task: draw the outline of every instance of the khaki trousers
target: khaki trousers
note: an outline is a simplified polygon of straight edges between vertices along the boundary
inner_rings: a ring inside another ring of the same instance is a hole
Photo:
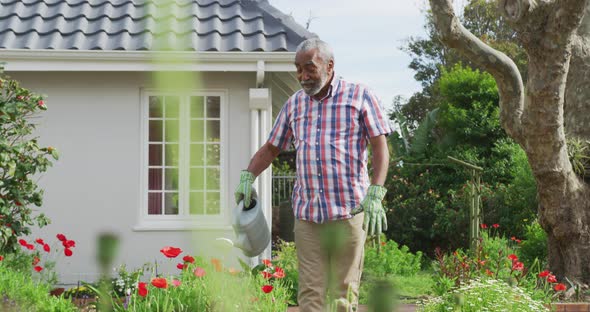
[[[337,304],[337,311],[356,311],[358,304],[358,295],[364,255],[364,244],[367,233],[362,229],[364,214],[360,213],[350,219],[334,221],[321,224],[306,221],[296,220],[294,225],[295,241],[298,259],[299,272],[299,282],[298,301],[301,312],[322,312]],[[348,304],[335,303],[338,301],[342,302],[344,298],[348,300]]]

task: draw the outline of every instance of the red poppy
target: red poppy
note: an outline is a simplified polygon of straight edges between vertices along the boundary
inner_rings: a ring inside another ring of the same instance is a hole
[[[69,257],[72,256],[73,253],[72,252],[69,248],[65,248],[64,251],[65,256]]]
[[[178,248],[170,246],[167,246],[162,249],[159,251],[167,257],[170,258],[175,258],[183,251],[179,248]]]
[[[39,100],[38,102],[38,106],[40,107],[44,107],[45,105],[43,100]]]
[[[166,278],[153,278],[151,282],[152,285],[158,288],[166,289],[168,286]]]
[[[538,276],[542,278],[542,277],[546,277],[550,275],[550,271],[549,270],[545,270],[541,272],[540,272]]]
[[[483,229],[487,229],[488,228],[487,224],[483,223],[479,226]]]
[[[557,281],[555,275],[550,274],[549,276],[548,274],[547,281],[550,283],[556,283]]]
[[[524,265],[523,263],[518,261],[514,261],[513,263],[512,270],[518,271],[522,271],[524,269]]]
[[[75,246],[75,241],[71,240],[66,240],[62,242],[62,245],[66,248],[76,247]]]
[[[40,260],[36,255],[33,259],[32,264],[34,266],[36,266],[40,261]]]
[[[513,235],[511,238],[512,241],[515,241],[516,239]]]
[[[35,266],[34,269],[36,272],[40,272],[44,269],[40,266]]]
[[[194,263],[195,259],[191,256],[189,255],[187,255],[183,257],[183,261],[185,262]]]
[[[20,245],[26,247],[28,245],[27,241],[23,239],[19,239],[19,241],[18,241]]]
[[[265,285],[261,287],[262,291],[265,293],[269,293],[273,290],[273,286],[271,285]]]
[[[515,240],[517,244],[521,243],[521,240],[519,239],[517,239]]]
[[[559,283],[555,285],[554,288],[555,291],[565,291],[566,289],[566,285],[562,284],[563,283]]]
[[[493,276],[494,273],[488,269],[486,269],[486,274],[489,276]]]
[[[478,260],[478,263],[482,266],[484,266],[486,262],[485,260]]]
[[[272,264],[271,260],[267,259],[263,259],[262,262],[265,266],[270,267],[272,266]]]
[[[0,255],[0,260],[1,262],[4,258],[4,256]]]
[[[518,259],[518,258],[515,254],[511,254],[508,256],[508,260],[509,259],[513,261],[517,261]]]
[[[35,246],[31,244],[27,244],[26,247],[28,250],[34,250],[35,248]]]
[[[50,246],[48,244],[44,244],[43,247],[44,251],[45,251],[49,253],[50,251]]]
[[[276,270],[274,274],[273,272],[273,277],[277,278],[278,279],[284,278],[285,276],[284,270],[282,268],[278,267],[276,267]]]
[[[185,264],[183,263],[178,263],[177,266],[178,269],[182,270],[186,268]]]
[[[492,227],[495,228],[499,228],[500,225],[496,223],[497,224],[493,224]]]
[[[174,279],[173,281],[172,279],[172,284],[176,287],[180,286],[181,285],[181,281],[176,279]]]
[[[194,271],[194,275],[197,277],[203,277],[206,273],[204,269],[200,267],[197,267]]]
[[[45,244],[43,240],[44,239],[39,238],[34,241],[41,245],[44,245]]]
[[[145,297],[148,293],[147,286],[147,284],[143,282],[139,282],[138,285],[138,293],[141,297]]]
[[[261,271],[261,273],[265,279],[270,279],[272,276],[272,274],[268,272],[264,271]]]
[[[62,242],[67,240],[66,236],[63,234],[57,234],[56,236],[59,241],[63,241]]]

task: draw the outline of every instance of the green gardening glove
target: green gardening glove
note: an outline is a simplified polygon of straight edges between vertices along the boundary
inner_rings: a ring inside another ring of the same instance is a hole
[[[237,205],[243,198],[244,203],[244,207],[249,207],[251,203],[252,195],[253,191],[252,185],[256,177],[250,172],[246,170],[242,170],[240,177],[240,182],[236,189],[234,194]]]
[[[382,231],[387,231],[387,220],[384,208],[383,209],[382,201],[387,191],[383,186],[377,185],[370,185],[368,189],[365,197],[362,201],[359,207],[356,208],[350,213],[354,215],[364,210],[364,221],[363,228],[366,232],[368,236],[376,235],[379,237]]]

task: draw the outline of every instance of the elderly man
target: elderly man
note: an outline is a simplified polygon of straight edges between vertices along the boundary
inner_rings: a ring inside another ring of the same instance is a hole
[[[237,202],[243,199],[247,207],[251,199],[252,184],[256,177],[272,163],[282,149],[287,149],[293,141],[296,151],[296,167],[297,179],[293,190],[292,201],[296,221],[294,227],[299,269],[299,284],[298,301],[302,312],[324,311],[327,305],[348,298],[348,309],[355,309],[358,303],[358,292],[363,262],[365,235],[377,235],[388,226],[381,201],[387,192],[383,186],[387,173],[389,158],[386,136],[392,129],[374,94],[363,85],[351,83],[335,76],[333,52],[329,45],[315,37],[301,43],[297,48],[295,62],[297,76],[302,88],[288,99],[279,114],[267,141],[252,158],[247,169],[242,171],[239,184],[235,193]],[[372,148],[372,177],[370,181],[367,168],[369,143]]]

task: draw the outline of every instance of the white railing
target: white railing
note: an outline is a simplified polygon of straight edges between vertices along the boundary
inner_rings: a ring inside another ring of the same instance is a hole
[[[272,178],[272,206],[278,206],[282,202],[290,200],[293,188],[297,176],[291,175],[273,175]]]

